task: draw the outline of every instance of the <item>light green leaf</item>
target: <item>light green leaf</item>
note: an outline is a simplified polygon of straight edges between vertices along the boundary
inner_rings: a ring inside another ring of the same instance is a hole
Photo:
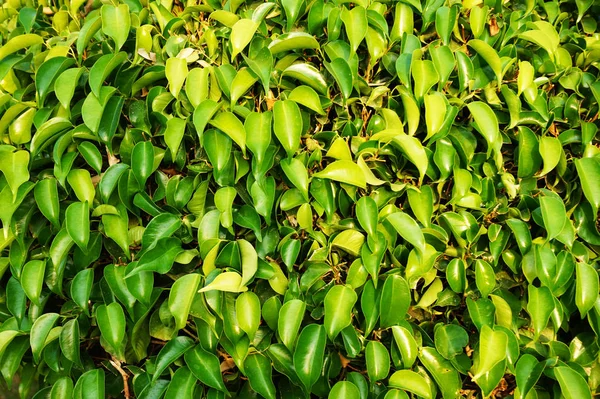
[[[302,117],[298,105],[291,100],[275,101],[273,110],[274,132],[277,138],[285,150],[289,159],[293,156],[300,146],[300,142],[303,126]]]
[[[334,340],[341,331],[351,323],[352,315],[352,310],[358,298],[354,290],[348,286],[340,285],[336,285],[330,289],[324,299],[324,311],[325,315],[324,320],[324,325],[330,340]]]
[[[548,235],[548,239],[552,239],[558,236],[561,232],[567,221],[567,216],[564,203],[559,199],[553,196],[541,196],[539,200],[544,224]]]
[[[581,317],[584,318],[587,313],[593,308],[598,298],[600,290],[598,273],[594,267],[582,262],[577,262],[576,267],[576,290],[575,299],[576,305],[580,312]]]
[[[246,46],[250,43],[258,27],[258,23],[250,19],[239,19],[233,26],[231,30],[230,39],[232,50],[231,59],[235,58],[238,54],[242,52]]]
[[[495,366],[506,358],[506,350],[508,343],[508,339],[505,333],[501,331],[494,331],[491,327],[484,325],[481,330],[478,353],[478,357],[479,363],[478,368],[472,379],[477,380],[492,370]]]
[[[242,285],[242,277],[239,273],[233,272],[225,272],[220,274],[209,284],[200,289],[199,292],[205,292],[214,290],[228,292],[242,292],[247,291],[247,287]]]
[[[68,207],[65,213],[65,225],[70,237],[81,250],[87,253],[90,233],[89,206],[87,202],[75,202]]]
[[[169,89],[174,98],[177,98],[187,76],[188,72],[187,61],[182,58],[175,57],[167,59],[165,67],[165,72],[169,85]]]
[[[169,309],[175,320],[176,329],[183,329],[186,325],[190,309],[197,293],[198,287],[200,283],[200,274],[192,273],[178,278],[173,284],[170,290],[168,303]]]
[[[131,23],[129,8],[128,4],[120,4],[119,6],[115,6],[108,4],[106,4],[101,7],[102,29],[103,33],[112,38],[114,42],[117,51],[119,51],[127,39]]]
[[[428,382],[424,377],[411,370],[399,370],[392,374],[389,380],[390,387],[402,389],[408,391],[425,399],[433,399],[433,394]]]
[[[561,366],[554,368],[554,373],[560,385],[563,396],[567,399],[591,399],[592,397],[589,386],[583,377],[576,371],[569,367]]]
[[[415,247],[415,248],[422,256],[425,252],[426,246],[424,236],[420,228],[414,219],[404,212],[394,212],[387,217],[386,219],[401,237]]]
[[[366,188],[366,179],[364,174],[358,165],[352,161],[340,160],[330,164],[323,170],[313,174],[313,177],[328,179],[348,184],[362,188]]]
[[[483,41],[478,39],[473,39],[468,42],[468,45],[476,51],[488,64],[494,73],[496,77],[499,87],[503,81],[503,72],[502,63],[500,58],[498,54],[490,45]]]
[[[172,160],[175,160],[185,132],[186,124],[186,120],[175,117],[168,120],[165,132],[165,141],[167,146],[170,150]]]
[[[246,132],[242,123],[233,113],[229,112],[219,112],[210,122],[211,125],[222,131],[230,137],[242,150],[245,156],[246,146]]]

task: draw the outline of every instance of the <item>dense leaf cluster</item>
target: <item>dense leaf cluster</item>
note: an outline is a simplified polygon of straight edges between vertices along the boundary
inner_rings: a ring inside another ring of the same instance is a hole
[[[203,0],[3,0],[0,11],[0,356],[1,391],[18,390],[21,397],[95,399],[106,398],[308,398],[378,399],[488,397],[587,399],[600,390],[599,336],[600,328],[598,211],[600,204],[599,106],[600,96],[600,5],[593,0],[380,0],[273,0]]]

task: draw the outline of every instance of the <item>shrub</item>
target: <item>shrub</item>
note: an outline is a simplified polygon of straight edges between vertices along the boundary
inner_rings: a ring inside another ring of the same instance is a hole
[[[600,205],[599,105],[600,7],[594,0],[538,1],[367,1],[282,0],[278,2],[138,0],[89,1],[7,0],[0,10],[0,139],[0,250],[0,371],[8,390],[17,385],[21,398],[164,398],[282,397],[377,398],[440,397],[591,398],[600,382],[598,335],[600,331],[598,209]]]

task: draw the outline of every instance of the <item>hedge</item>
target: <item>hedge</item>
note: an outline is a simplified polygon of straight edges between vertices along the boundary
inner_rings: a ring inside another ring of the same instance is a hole
[[[298,398],[382,399],[487,397],[592,399],[600,384],[600,307],[599,292],[600,122],[600,4],[593,0],[379,0],[277,0],[273,2],[242,0],[5,0],[0,9],[0,311],[0,391],[16,391],[21,398],[79,399]]]

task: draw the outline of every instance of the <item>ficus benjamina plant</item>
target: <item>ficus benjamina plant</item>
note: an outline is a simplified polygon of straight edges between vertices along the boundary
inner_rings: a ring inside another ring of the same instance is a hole
[[[305,398],[362,399],[454,398],[589,399],[600,393],[599,209],[600,205],[600,4],[593,0],[72,0],[4,0],[0,12],[0,398],[72,399]]]

